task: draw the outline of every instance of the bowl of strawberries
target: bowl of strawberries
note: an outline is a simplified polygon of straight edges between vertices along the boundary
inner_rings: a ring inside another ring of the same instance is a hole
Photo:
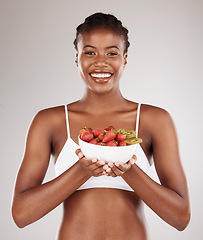
[[[81,129],[78,138],[79,145],[82,151],[86,158],[96,158],[99,160],[103,160],[106,162],[119,162],[124,163],[128,161],[135,153],[137,146],[137,144],[142,142],[142,139],[136,137],[136,132],[132,130],[127,131],[124,129],[120,129],[116,130],[112,125],[107,128],[103,129],[96,128],[94,129],[85,127]]]

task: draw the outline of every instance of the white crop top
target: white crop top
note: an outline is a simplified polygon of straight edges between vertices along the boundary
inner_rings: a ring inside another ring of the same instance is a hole
[[[55,164],[55,168],[56,176],[60,175],[68,169],[78,161],[78,158],[75,152],[78,148],[80,148],[78,144],[77,144],[71,139],[70,135],[68,114],[67,105],[65,105],[65,113],[66,119],[67,133],[68,137],[59,155]],[[119,176],[114,178],[109,176],[101,175],[103,176],[95,177],[93,176],[89,179],[81,186],[76,190],[80,190],[92,188],[113,188],[131,191],[135,191],[123,180],[123,178]],[[149,168],[150,167],[149,162],[140,144],[139,143],[136,149],[135,154],[137,157],[136,164],[145,172],[147,172]],[[140,108],[141,104],[139,104],[138,107],[137,111],[136,126],[136,131],[138,137],[139,118],[140,112]]]

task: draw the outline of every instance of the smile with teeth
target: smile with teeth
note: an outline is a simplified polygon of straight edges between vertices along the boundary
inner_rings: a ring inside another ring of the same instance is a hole
[[[101,79],[105,79],[110,77],[113,75],[110,73],[91,73],[90,75],[94,78]]]

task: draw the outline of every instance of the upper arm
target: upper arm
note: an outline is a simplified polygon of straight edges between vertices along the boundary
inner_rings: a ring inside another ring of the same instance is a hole
[[[174,124],[172,119],[169,113],[162,109],[157,108],[155,111],[156,118],[155,116],[153,123],[152,136],[152,141],[153,155],[156,171],[162,185],[169,188],[173,190],[181,196],[187,199],[188,195],[187,190],[187,185],[185,175],[182,166],[179,153],[178,141],[176,132]]]
[[[41,184],[43,180],[47,170],[49,164],[51,151],[51,135],[49,119],[46,110],[43,110],[36,115],[30,127],[27,138],[25,152],[22,163],[19,170],[17,178],[15,190],[15,194],[21,193],[21,192],[25,191],[30,188]]]

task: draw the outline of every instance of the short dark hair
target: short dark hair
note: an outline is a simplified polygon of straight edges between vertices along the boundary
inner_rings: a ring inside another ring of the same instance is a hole
[[[124,53],[127,53],[129,48],[130,44],[128,40],[128,29],[124,27],[123,26],[121,21],[117,19],[114,15],[101,13],[102,12],[98,12],[89,16],[85,19],[84,23],[80,24],[76,29],[76,37],[73,43],[74,43],[75,49],[78,50],[77,46],[78,44],[78,39],[79,35],[83,33],[87,33],[94,29],[102,28],[111,30],[117,34],[123,36],[124,40],[125,48]]]

